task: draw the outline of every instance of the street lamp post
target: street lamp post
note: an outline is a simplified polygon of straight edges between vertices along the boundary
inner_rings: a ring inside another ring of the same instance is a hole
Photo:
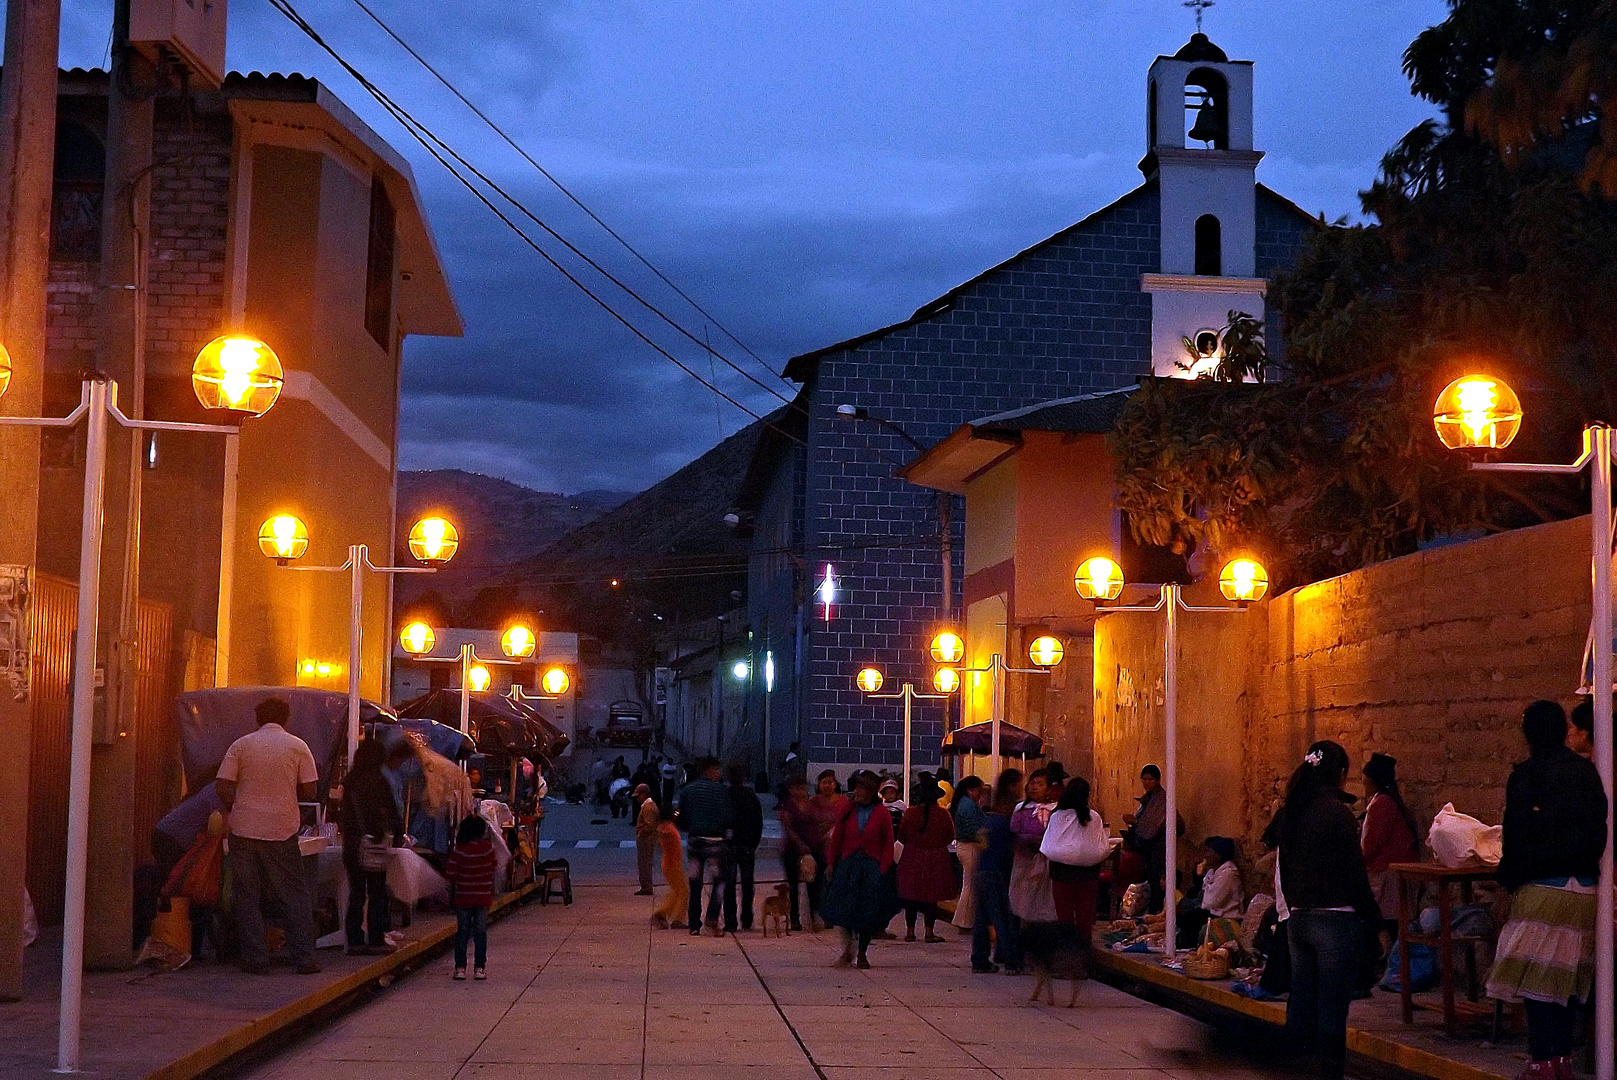
[[[903,700],[903,713],[902,798],[909,803],[912,762],[912,712],[914,700],[947,700],[949,694],[929,694],[917,692],[911,682],[904,682],[899,693],[882,694],[878,692],[883,684],[883,676],[879,669],[867,666],[859,672],[855,681],[859,689],[872,699]]]
[[[1268,579],[1262,565],[1250,559],[1231,559],[1221,574],[1219,584],[1223,596],[1237,603],[1238,607],[1189,605],[1184,601],[1181,584],[1161,584],[1157,601],[1149,605],[1115,605],[1109,602],[1120,596],[1124,583],[1120,568],[1110,558],[1098,557],[1084,561],[1075,576],[1075,586],[1081,597],[1096,604],[1097,614],[1115,612],[1165,612],[1164,661],[1165,757],[1164,761],[1165,837],[1164,952],[1171,957],[1177,954],[1177,914],[1175,897],[1178,853],[1177,764],[1179,612],[1222,613],[1240,612],[1267,593]]]
[[[103,518],[106,493],[106,455],[109,417],[127,429],[237,435],[239,427],[132,419],[118,408],[116,382],[96,375],[83,381],[79,405],[65,417],[0,417],[0,424],[64,429],[86,421],[87,436],[82,508],[75,649],[73,661],[69,798],[57,1073],[78,1072],[82,1021],[82,980],[95,684],[100,598]],[[280,392],[283,372],[278,358],[266,344],[243,335],[225,335],[204,346],[192,368],[193,389],[203,407],[248,417],[261,415],[272,407]],[[11,372],[10,356],[0,347],[0,396],[5,392]]]
[[[359,742],[360,724],[360,674],[363,633],[362,614],[364,591],[364,570],[388,575],[433,573],[452,559],[459,545],[458,534],[453,525],[441,517],[421,518],[412,528],[408,542],[412,555],[425,565],[414,567],[375,566],[369,559],[368,544],[349,545],[347,561],[337,566],[292,566],[292,561],[301,556],[307,545],[307,530],[299,519],[290,515],[281,515],[267,520],[260,531],[259,545],[265,555],[296,571],[350,573],[347,761],[351,764]]]
[[[1594,759],[1606,796],[1606,841],[1600,863],[1595,930],[1595,1060],[1597,1080],[1617,1080],[1617,1011],[1613,997],[1617,982],[1614,976],[1613,825],[1613,617],[1611,564],[1613,545],[1612,514],[1613,428],[1604,424],[1590,424],[1584,428],[1582,453],[1571,465],[1472,461],[1470,468],[1481,471],[1576,475],[1588,468],[1591,482],[1592,558],[1592,603],[1589,686],[1592,695]],[[1505,449],[1520,429],[1523,414],[1518,397],[1505,383],[1487,376],[1469,375],[1450,382],[1435,403],[1433,419],[1437,435],[1447,448],[1459,450]]]
[[[1001,727],[1005,705],[1005,677],[1008,673],[1029,674],[1044,674],[1061,661],[1065,651],[1055,637],[1041,636],[1030,645],[1030,660],[1037,666],[1030,668],[1010,667],[1001,653],[994,653],[985,667],[959,667],[954,665],[964,656],[964,642],[953,631],[944,631],[934,638],[930,651],[933,659],[947,666],[939,669],[938,676],[942,676],[945,671],[954,673],[949,680],[934,679],[935,687],[942,690],[946,681],[960,686],[959,674],[964,672],[990,673],[992,681],[990,748],[990,777],[998,778],[1001,762]]]
[[[428,655],[436,642],[436,633],[427,624],[416,622],[406,627],[400,637],[401,646],[417,660],[430,663],[458,663],[460,667],[460,732],[470,736],[470,694],[474,691],[481,693],[488,689],[492,679],[485,664],[516,665],[533,655],[538,640],[526,625],[516,624],[507,629],[501,639],[501,646],[506,658],[480,658],[471,642],[462,643],[455,656],[436,657]],[[566,690],[565,674],[558,695]]]

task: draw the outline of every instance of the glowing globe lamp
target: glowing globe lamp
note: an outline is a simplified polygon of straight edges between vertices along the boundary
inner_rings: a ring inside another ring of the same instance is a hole
[[[1029,656],[1032,663],[1036,666],[1046,668],[1056,666],[1062,661],[1064,654],[1064,648],[1060,640],[1052,636],[1045,635],[1037,638],[1030,645]]]
[[[1238,558],[1230,561],[1222,570],[1219,581],[1220,591],[1226,599],[1242,604],[1250,603],[1260,599],[1266,594],[1269,584],[1266,569],[1259,563],[1251,559]]]
[[[733,666],[732,671],[734,677],[738,680],[744,680],[748,678],[750,674],[750,665],[745,661],[736,661]]]
[[[468,685],[474,692],[482,692],[488,689],[492,680],[491,672],[484,665],[474,665],[468,671]]]
[[[417,521],[410,531],[408,542],[411,553],[418,560],[430,566],[448,563],[456,553],[459,542],[457,529],[448,521],[440,517],[428,517]]]
[[[876,693],[880,691],[884,681],[883,673],[875,667],[865,667],[859,671],[856,677],[856,686],[865,693]]]
[[[541,680],[541,686],[545,693],[558,696],[565,693],[569,689],[570,679],[568,674],[563,668],[555,667],[546,671]]]
[[[435,634],[431,627],[423,622],[417,621],[406,626],[400,636],[400,643],[406,652],[415,657],[431,652],[435,644]]]
[[[300,519],[292,515],[277,515],[265,520],[258,533],[258,544],[263,554],[283,564],[300,557],[305,553],[309,540],[307,529]]]
[[[1434,407],[1433,422],[1439,438],[1448,449],[1496,449],[1508,446],[1519,432],[1522,416],[1520,401],[1514,391],[1501,381],[1485,375],[1467,375],[1453,381],[1440,394]]]
[[[527,658],[533,656],[536,645],[536,637],[533,631],[523,625],[517,624],[509,628],[502,637],[501,646],[506,656],[514,658]]]
[[[1121,594],[1124,584],[1122,572],[1117,563],[1110,558],[1097,556],[1086,560],[1077,570],[1074,580],[1076,590],[1082,598],[1098,603],[1117,599]]]
[[[260,416],[274,405],[282,389],[284,369],[274,351],[264,342],[246,335],[225,335],[210,341],[198,354],[192,369],[192,386],[199,401],[206,409],[230,411],[250,416]]]
[[[955,664],[964,657],[964,640],[954,631],[942,631],[934,638],[929,649],[933,660],[941,664]]]
[[[941,693],[950,694],[955,692],[960,688],[961,680],[959,671],[952,667],[945,666],[937,669],[934,674],[933,679],[934,689]]]

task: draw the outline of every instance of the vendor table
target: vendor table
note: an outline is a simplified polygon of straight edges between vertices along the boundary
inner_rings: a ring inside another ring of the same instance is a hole
[[[1479,863],[1458,867],[1448,867],[1424,863],[1395,863],[1389,867],[1399,878],[1399,939],[1401,943],[1436,946],[1439,975],[1443,996],[1444,1029],[1451,1037],[1456,1034],[1457,1009],[1453,970],[1453,952],[1456,944],[1467,949],[1468,979],[1467,996],[1470,1003],[1478,1001],[1478,984],[1476,966],[1476,946],[1493,941],[1495,935],[1475,936],[1454,934],[1452,925],[1450,885],[1459,885],[1463,903],[1471,903],[1473,884],[1497,881],[1497,867]],[[1428,883],[1437,886],[1438,933],[1432,935],[1411,930],[1410,889]],[[1412,997],[1409,950],[1400,947],[1400,987],[1403,1023],[1413,1024],[1414,1003]],[[1477,1015],[1493,1015],[1497,1027],[1498,1010],[1484,1010],[1474,1004],[1463,1011]]]

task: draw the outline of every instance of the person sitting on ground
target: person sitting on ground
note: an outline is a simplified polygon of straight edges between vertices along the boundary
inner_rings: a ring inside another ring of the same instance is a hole
[[[1580,1004],[1591,1000],[1598,878],[1606,841],[1607,796],[1596,768],[1565,745],[1567,724],[1560,704],[1537,700],[1525,709],[1521,725],[1531,756],[1515,766],[1507,784],[1503,825],[1503,853],[1498,869],[1498,883],[1511,893],[1510,919],[1500,933],[1494,964],[1487,981],[1487,996],[1499,1001],[1525,1003],[1530,1063],[1521,1080],[1551,1080],[1572,1076],[1571,1055]]]
[[[1184,898],[1179,907],[1178,936],[1180,948],[1194,948],[1204,940],[1216,945],[1236,938],[1239,933],[1239,920],[1244,912],[1244,890],[1240,872],[1236,862],[1236,845],[1230,837],[1212,836],[1205,840],[1202,861],[1197,868],[1199,883],[1198,894]]]
[[[1367,872],[1380,909],[1382,923],[1379,933],[1383,955],[1387,954],[1399,933],[1399,878],[1389,867],[1395,863],[1418,861],[1420,852],[1415,819],[1402,798],[1396,774],[1396,758],[1373,752],[1363,769],[1365,791],[1368,799],[1361,832],[1361,845]]]
[[[926,943],[936,943],[945,940],[935,933],[939,902],[954,898],[957,890],[948,848],[955,837],[955,825],[949,814],[936,805],[941,792],[927,777],[914,791],[915,804],[904,811],[897,828],[897,840],[903,844],[903,856],[898,865],[897,880],[898,895],[904,907],[907,930],[904,941],[916,941],[915,928],[917,915],[924,915]]]

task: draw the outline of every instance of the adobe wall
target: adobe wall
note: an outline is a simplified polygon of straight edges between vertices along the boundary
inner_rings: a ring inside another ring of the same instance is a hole
[[[1180,796],[1190,844],[1211,833],[1226,832],[1245,840],[1249,854],[1278,802],[1286,778],[1311,742],[1327,737],[1342,743],[1357,767],[1375,750],[1396,756],[1407,800],[1423,828],[1444,801],[1490,822],[1499,821],[1510,764],[1524,756],[1517,726],[1522,707],[1541,696],[1572,705],[1589,617],[1589,520],[1584,517],[1421,552],[1288,592],[1254,608],[1249,616],[1187,616],[1182,635]],[[1095,655],[1095,746],[1097,787],[1110,822],[1134,792],[1139,765],[1162,757],[1161,616],[1115,614],[1098,620]],[[1357,768],[1349,787],[1359,791]]]

